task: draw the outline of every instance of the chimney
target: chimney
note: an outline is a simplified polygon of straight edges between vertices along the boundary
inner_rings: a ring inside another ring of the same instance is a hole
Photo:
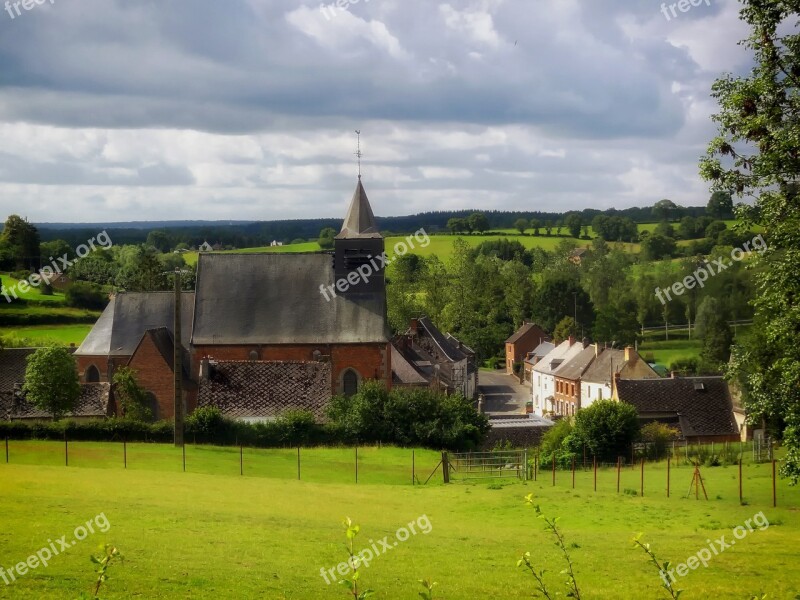
[[[634,358],[634,348],[630,346],[626,346],[624,349],[624,359],[626,363],[630,363]]]
[[[570,348],[575,342],[575,339],[573,335],[570,335],[568,339],[569,344]]]
[[[209,379],[210,368],[209,363],[209,356],[205,356],[201,359],[200,366],[200,381],[208,381]]]
[[[676,371],[671,371],[670,374],[670,378],[673,379],[674,379],[678,378],[678,375]]]
[[[413,317],[410,321],[410,328],[411,334],[412,336],[416,336],[418,332],[418,327],[419,323],[418,319],[414,318]]]
[[[595,358],[599,357],[600,351],[599,347],[599,343],[596,342],[594,345],[595,353]]]

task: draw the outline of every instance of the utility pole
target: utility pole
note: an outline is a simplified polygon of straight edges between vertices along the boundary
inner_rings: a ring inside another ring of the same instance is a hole
[[[184,412],[182,386],[182,373],[183,367],[181,317],[182,304],[181,271],[177,267],[174,274],[174,323],[173,327],[174,337],[174,355],[173,359],[174,373],[174,447],[184,447]]]

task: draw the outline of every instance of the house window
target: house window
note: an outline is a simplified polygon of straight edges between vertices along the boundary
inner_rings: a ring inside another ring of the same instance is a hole
[[[342,379],[342,387],[343,393],[346,397],[350,397],[356,394],[358,390],[359,380],[357,373],[353,369],[349,369],[344,372]]]
[[[90,365],[85,372],[85,383],[100,383],[100,375],[99,371],[96,366]]]

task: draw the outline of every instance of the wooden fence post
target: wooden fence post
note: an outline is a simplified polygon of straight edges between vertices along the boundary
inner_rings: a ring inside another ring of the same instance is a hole
[[[65,431],[64,437],[65,447],[65,466],[68,466],[68,440],[66,430]]]
[[[773,507],[777,506],[776,482],[776,461],[773,457],[772,464],[772,489],[773,503]]]
[[[357,485],[358,481],[358,446],[356,446],[355,449],[355,482]]]
[[[412,486],[415,485],[415,450],[412,449]]]
[[[553,452],[552,461],[552,485],[555,486],[556,484],[556,467],[555,452]]]
[[[300,448],[298,445],[297,450],[297,477],[299,481],[301,478],[301,471],[300,452]]]
[[[670,475],[671,461],[671,457],[668,457],[667,472],[667,498],[671,497],[670,496]]]
[[[618,456],[617,463],[617,493],[619,493],[620,489],[620,483],[621,463],[621,458],[622,457]]]
[[[642,458],[641,463],[641,497],[645,496],[644,495],[644,470],[645,460],[646,459]]]
[[[123,453],[124,465],[124,469],[127,469],[127,451],[126,440],[124,437],[123,442]]]
[[[572,487],[574,490],[575,486],[575,460],[573,456],[572,463]]]
[[[243,445],[240,445],[240,476],[243,476]]]
[[[447,452],[443,450],[442,455],[442,460],[443,480],[445,484],[449,484],[450,482],[449,462]]]
[[[739,484],[739,499],[741,505],[743,498],[742,475],[742,459],[740,455],[740,457],[738,466]]]
[[[596,456],[594,456],[593,459],[594,479],[594,490],[596,493],[597,489],[597,463]]]
[[[186,470],[186,461],[185,444],[181,444],[182,450],[182,454],[183,472],[187,471]]]
[[[5,438],[5,454],[6,462],[8,465],[9,461],[9,439],[7,435]]]

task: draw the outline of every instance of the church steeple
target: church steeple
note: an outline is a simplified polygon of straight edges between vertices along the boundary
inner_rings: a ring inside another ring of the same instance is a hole
[[[373,212],[366,193],[359,176],[358,182],[340,232],[335,239],[374,238],[381,238]]]

